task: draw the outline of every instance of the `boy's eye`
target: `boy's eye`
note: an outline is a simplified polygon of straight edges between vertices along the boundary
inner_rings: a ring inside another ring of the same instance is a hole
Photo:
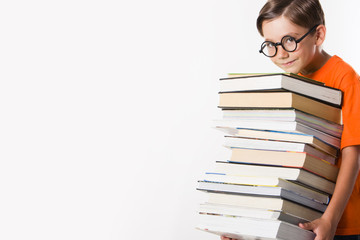
[[[270,42],[266,42],[266,47],[269,48],[274,48],[275,47],[275,43]]]
[[[297,44],[296,39],[290,36],[287,36],[283,37],[282,41],[282,45],[285,50],[289,52],[291,52],[295,50],[297,46]]]
[[[295,40],[295,38],[288,36],[290,37],[286,37],[284,42],[287,43],[293,43]]]

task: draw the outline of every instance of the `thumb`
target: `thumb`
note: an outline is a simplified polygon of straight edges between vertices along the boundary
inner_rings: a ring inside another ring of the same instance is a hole
[[[307,230],[313,230],[314,228],[314,224],[312,222],[308,222],[306,223],[299,223],[299,227],[304,229]]]

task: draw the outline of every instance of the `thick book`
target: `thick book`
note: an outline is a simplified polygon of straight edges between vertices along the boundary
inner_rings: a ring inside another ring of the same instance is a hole
[[[243,109],[239,110],[223,110],[222,112],[224,120],[243,121],[249,122],[250,125],[252,121],[255,121],[250,128],[259,129],[264,126],[267,127],[271,127],[270,129],[264,128],[266,130],[292,131],[296,131],[297,127],[289,127],[292,126],[299,126],[295,123],[301,123],[300,128],[301,130],[301,126],[310,127],[310,130],[315,129],[333,136],[340,139],[342,134],[343,126],[309,114],[299,111],[295,109]],[[307,130],[306,134],[315,135]],[[283,128],[281,125],[282,123],[286,125]],[[292,125],[288,126],[290,122]],[[263,120],[266,123],[262,123]],[[259,127],[255,127],[259,125]]]
[[[290,132],[270,130],[264,130],[243,128],[223,127],[219,126],[215,128],[222,131],[228,135],[249,138],[262,139],[266,139],[284,141],[298,142],[307,143],[326,152],[332,152],[336,153],[340,148],[340,139],[319,131],[318,130],[314,130],[312,135],[296,132]]]
[[[299,184],[295,182],[276,177],[249,176],[238,176],[230,175],[222,173],[209,173],[211,172],[205,174],[202,180],[206,182],[224,183],[244,185],[247,186],[257,186],[270,187],[281,188],[287,191],[292,192],[296,194],[320,203],[323,204],[328,204],[330,199],[330,195],[323,192],[316,191],[312,188]],[[269,191],[279,191],[271,188]],[[262,190],[261,188],[257,190]]]
[[[335,107],[291,92],[238,92],[234,93],[219,93],[219,107],[223,109],[231,109],[262,108],[284,108],[282,109],[293,108],[302,111],[338,124],[342,124],[341,113],[341,108]]]
[[[294,240],[311,240],[315,238],[315,234],[312,232],[301,228],[292,224],[277,220],[272,220],[240,217],[220,216],[205,214],[199,214],[199,223],[196,228],[207,232],[236,239],[260,239],[267,240],[271,239]]]
[[[286,199],[318,211],[323,212],[326,210],[327,205],[306,197],[296,193],[297,192],[290,191],[282,187],[262,186],[252,186],[239,184],[225,183],[214,182],[204,181],[199,181],[198,184],[197,190],[205,191],[210,192],[217,192],[229,194],[234,194],[247,195],[269,197]]]
[[[278,220],[290,223],[296,225],[307,222],[311,221],[311,219],[305,219],[282,211],[272,210],[260,208],[255,208],[236,206],[227,205],[221,204],[203,203],[199,205],[198,211],[200,214],[223,215],[239,217],[250,217],[264,219],[274,220]]]
[[[341,106],[342,102],[342,91],[338,89],[329,87],[324,85],[323,83],[306,78],[293,74],[286,74],[278,73],[280,74],[242,75],[233,75],[229,78],[224,78],[220,79],[220,92],[232,92],[247,91],[284,90],[294,92],[303,95],[338,106]]]
[[[335,161],[337,157],[337,151],[331,152],[325,152],[319,149],[315,148],[309,144],[297,142],[291,142],[275,140],[257,139],[239,137],[231,136],[225,136],[224,146],[232,149],[236,148],[257,149],[262,150],[285,151],[304,152],[322,159],[326,161],[331,162]]]
[[[207,193],[208,197],[208,203],[215,204],[221,204],[231,206],[235,206],[251,208],[258,209],[265,209],[284,212],[304,219],[308,219],[311,221],[321,217],[323,213],[288,200],[279,198],[266,197],[256,196],[242,195],[219,193]]]
[[[259,150],[253,149],[233,148],[231,153],[230,162],[235,162],[248,164],[252,164],[274,166],[283,166],[288,167],[301,168],[331,180],[332,181],[336,181],[339,170],[337,166],[326,161],[308,154],[304,152],[300,152]]]
[[[227,175],[252,176],[275,177],[283,178],[283,179],[296,181],[302,184],[306,185],[324,192],[332,195],[335,187],[335,182],[327,179],[318,175],[301,168],[288,167],[272,166],[267,166],[251,164],[244,164],[231,162],[217,161],[213,172],[227,174]]]

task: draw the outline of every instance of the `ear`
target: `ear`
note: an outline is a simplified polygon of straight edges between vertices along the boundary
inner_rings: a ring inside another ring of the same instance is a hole
[[[321,46],[323,43],[325,39],[326,35],[326,29],[325,25],[319,25],[316,29],[315,38],[316,36],[315,40],[315,44],[318,46]]]

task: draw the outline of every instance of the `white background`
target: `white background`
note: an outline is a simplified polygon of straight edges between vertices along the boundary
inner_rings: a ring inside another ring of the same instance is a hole
[[[251,0],[115,1],[105,0],[19,1],[0,2],[0,223],[0,239],[175,239],[220,239],[212,235],[195,230],[197,204],[205,200],[205,195],[195,190],[198,178],[217,160],[225,160],[229,154],[222,146],[222,134],[212,129],[211,121],[219,117],[217,89],[218,79],[230,72],[281,72],[257,51],[262,41],[255,28],[255,20],[264,0]],[[324,47],[331,54],[338,54],[360,72],[360,63],[358,41],[360,37],[358,14],[360,3],[356,0],[322,0],[328,27],[327,39]]]

